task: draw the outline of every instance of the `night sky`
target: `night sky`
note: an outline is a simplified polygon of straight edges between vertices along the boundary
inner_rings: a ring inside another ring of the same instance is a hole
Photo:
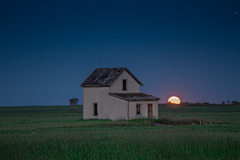
[[[173,95],[177,96],[184,102],[203,102],[218,103],[235,100],[240,102],[240,1],[234,0],[190,0],[186,1],[172,0],[163,1],[159,0],[145,1],[118,1],[114,0],[110,1],[38,1],[22,1],[0,0],[0,106],[49,105],[64,105],[69,104],[69,98],[78,98],[82,104],[82,89],[79,85],[97,68],[106,68],[127,67],[143,84],[141,92],[161,98],[160,103],[166,103],[168,98]]]

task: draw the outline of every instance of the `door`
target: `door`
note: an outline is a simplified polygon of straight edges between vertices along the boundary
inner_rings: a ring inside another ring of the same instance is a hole
[[[148,104],[148,118],[151,118],[149,119],[153,118],[153,105],[152,104]]]

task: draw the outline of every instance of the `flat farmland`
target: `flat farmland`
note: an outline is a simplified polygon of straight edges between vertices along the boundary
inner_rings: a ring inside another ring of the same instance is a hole
[[[199,117],[204,118],[207,120],[209,120],[209,115],[212,122],[221,122],[236,123],[240,123],[240,106],[175,106],[173,105],[171,106],[164,105],[159,107],[159,116],[169,116],[173,118],[193,117]]]
[[[77,111],[73,111],[70,106],[34,106],[32,107],[0,107],[0,159],[240,159],[240,107],[230,106],[205,106],[193,107],[159,106],[159,120],[141,119],[127,121],[123,120],[116,121],[104,120],[82,120],[82,106],[77,106]],[[160,126],[154,126],[154,123],[160,122],[162,117],[167,117],[173,119],[182,119],[192,117],[202,118],[209,121],[209,113],[211,123],[206,125],[182,125]]]

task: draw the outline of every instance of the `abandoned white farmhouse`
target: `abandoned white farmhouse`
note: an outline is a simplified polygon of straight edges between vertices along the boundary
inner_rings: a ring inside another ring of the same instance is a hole
[[[158,102],[159,98],[153,97],[155,96],[145,94],[140,92],[140,86],[144,85],[126,68],[97,68],[81,85],[79,85],[83,87],[83,119],[109,119],[113,120],[124,119],[128,120],[138,118],[158,118]]]

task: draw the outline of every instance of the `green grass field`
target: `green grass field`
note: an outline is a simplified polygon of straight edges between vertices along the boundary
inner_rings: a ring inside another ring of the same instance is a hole
[[[69,110],[70,106],[38,106],[34,107],[0,107],[0,159],[74,159],[171,159],[240,159],[240,107],[228,106],[208,107],[204,106],[198,107],[159,106],[159,120],[142,119],[127,121],[122,120],[113,122],[109,120],[82,120],[82,106],[78,106],[76,111]],[[201,118],[209,120],[209,113],[211,120],[211,124],[205,125],[187,125],[165,126],[153,126],[153,123],[160,122],[162,117],[166,117],[173,120],[184,119],[191,117]]]

